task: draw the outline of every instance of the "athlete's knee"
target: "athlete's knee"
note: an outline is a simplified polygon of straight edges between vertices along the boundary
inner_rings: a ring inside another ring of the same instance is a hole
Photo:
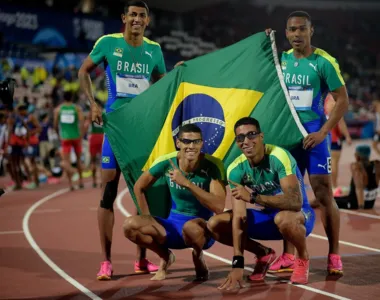
[[[281,212],[277,213],[274,219],[274,222],[282,234],[287,233],[291,233],[298,226],[303,224],[301,221],[300,213],[293,212],[287,211],[279,211]]]
[[[130,216],[129,218],[128,216],[124,222],[123,227],[124,236],[129,239],[133,239],[133,238],[139,230],[141,227],[141,225],[138,219],[138,216]]]
[[[274,222],[276,225],[280,230],[284,228],[289,226],[290,225],[292,221],[290,218],[291,217],[288,211],[279,211],[281,212],[277,213],[274,219]]]
[[[100,202],[100,207],[104,209],[111,210],[112,212],[113,208],[113,205],[117,195],[118,184],[118,180],[119,179],[115,178],[112,180],[107,182],[104,186],[103,198],[102,199]]]
[[[210,218],[207,222],[207,227],[208,231],[212,234],[215,239],[218,239],[220,235],[226,228],[226,226],[229,226],[231,222],[232,216],[232,212],[224,212],[224,213],[216,215]]]
[[[182,231],[183,237],[185,241],[186,245],[190,246],[197,243],[201,238],[206,236],[207,231],[207,227],[206,222],[204,219],[196,219],[188,221],[184,225]]]

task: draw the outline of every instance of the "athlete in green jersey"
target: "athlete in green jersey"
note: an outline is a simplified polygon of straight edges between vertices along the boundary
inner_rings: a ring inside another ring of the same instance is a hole
[[[75,140],[79,139],[81,135],[80,130],[79,124],[78,111],[79,107],[74,104],[70,101],[65,101],[57,108],[58,115],[59,131],[59,135],[62,140]]]
[[[101,156],[103,142],[104,134],[103,126],[96,123],[97,122],[92,122],[88,115],[84,118],[86,119],[85,124],[85,132],[89,133],[88,140],[91,165],[90,167],[92,172],[93,186],[95,189],[97,186],[97,173],[100,154]]]
[[[313,229],[315,217],[314,212],[308,202],[304,186],[303,179],[294,159],[288,151],[279,147],[263,143],[264,136],[256,119],[246,117],[237,121],[235,127],[236,143],[243,153],[227,168],[227,176],[230,183],[233,210],[212,217],[208,223],[208,227],[215,239],[224,244],[233,246],[234,252],[232,263],[232,270],[220,288],[225,289],[235,288],[236,284],[242,282],[244,266],[244,258],[243,254],[245,248],[257,256],[257,261],[254,271],[248,278],[252,281],[259,281],[264,280],[267,270],[276,257],[273,249],[264,246],[253,240],[280,240],[284,238],[292,242],[296,246],[299,257],[296,261],[295,271],[291,278],[292,283],[306,284],[308,280],[309,264],[309,258],[306,246],[306,238]],[[261,210],[245,208],[247,203],[260,204]]]
[[[125,27],[125,32],[103,36],[96,42],[92,51],[83,63],[79,71],[79,78],[81,86],[91,103],[91,121],[102,125],[102,109],[96,104],[92,91],[91,79],[89,75],[100,63],[104,62],[106,71],[108,90],[108,99],[105,107],[107,113],[117,108],[121,105],[133,101],[133,98],[149,88],[151,82],[155,82],[164,76],[166,69],[160,45],[144,37],[145,28],[149,23],[149,9],[146,3],[142,1],[129,1],[125,6],[121,17]],[[113,204],[116,198],[120,174],[120,170],[108,140],[105,135],[102,150],[102,198],[98,212],[98,219],[103,259],[100,270],[97,276],[98,280],[110,280],[112,272],[111,257],[112,235],[114,220]],[[155,272],[158,268],[145,258],[145,253],[143,249],[135,265],[135,272]]]
[[[335,203],[332,191],[330,143],[327,135],[338,123],[344,115],[348,108],[348,97],[344,81],[341,75],[337,61],[325,51],[311,45],[311,40],[314,30],[309,14],[302,11],[297,11],[290,14],[287,19],[286,30],[286,36],[293,49],[282,54],[281,65],[285,81],[293,104],[308,134],[301,145],[291,152],[296,160],[302,174],[307,170],[310,182],[318,203],[322,207],[321,216],[329,242],[328,273],[333,274],[343,274],[343,269],[341,259],[339,255],[339,239],[340,217],[339,210]],[[324,101],[329,91],[337,103],[327,121],[324,112]],[[284,253],[294,254],[294,248],[286,243]],[[281,267],[281,263],[271,267],[271,271],[275,271],[277,265]],[[280,261],[286,261],[285,257],[281,257]],[[268,34],[270,29],[265,30]]]
[[[77,105],[72,102],[73,94],[67,91],[68,92],[64,92],[64,102],[56,108],[54,112],[54,127],[61,140],[62,167],[66,172],[71,190],[74,190],[71,178],[75,171],[71,164],[71,152],[73,148],[76,157],[78,174],[79,174],[79,187],[83,189],[82,166],[81,160],[82,148],[82,139],[84,132],[84,119],[82,109]]]
[[[193,248],[193,260],[198,281],[208,279],[208,270],[201,250],[210,248],[214,243],[207,231],[207,220],[215,213],[223,212],[225,201],[225,177],[223,163],[218,159],[200,152],[203,144],[201,129],[193,124],[187,124],[180,128],[176,142],[179,151],[157,158],[149,170],[143,173],[136,183],[134,189],[135,194],[143,215],[130,217],[125,221],[124,228],[125,236],[134,243],[152,250],[161,257],[160,269],[151,280],[161,280],[165,279],[168,267],[174,262],[175,258],[173,254],[169,249],[176,249]],[[172,197],[172,208],[168,219],[151,216],[144,193],[156,180],[164,176]]]

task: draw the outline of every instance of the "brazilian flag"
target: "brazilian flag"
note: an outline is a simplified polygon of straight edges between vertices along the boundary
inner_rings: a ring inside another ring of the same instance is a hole
[[[237,120],[246,116],[251,116],[259,120],[266,142],[289,149],[300,143],[306,134],[292,104],[284,82],[275,44],[274,33],[269,37],[264,33],[258,33],[230,46],[189,61],[173,70],[143,93],[104,117],[104,127],[105,131],[133,198],[133,185],[144,170],[148,169],[157,157],[175,151],[175,138],[180,125],[195,122],[202,130],[204,141],[203,151],[222,159],[226,167],[241,153],[234,142],[234,125]],[[171,203],[164,181],[160,180],[149,190],[148,201],[152,214],[166,216]]]

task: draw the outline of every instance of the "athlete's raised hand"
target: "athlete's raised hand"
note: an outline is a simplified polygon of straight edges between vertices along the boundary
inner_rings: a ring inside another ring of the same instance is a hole
[[[242,185],[238,183],[228,180],[228,182],[234,186],[236,186],[235,187],[231,189],[231,193],[234,198],[238,200],[242,200],[248,203],[250,203],[251,197],[251,195],[249,191]]]
[[[91,102],[90,110],[91,112],[91,121],[96,123],[100,125],[103,125],[102,115],[102,111],[95,102]]]
[[[169,171],[169,175],[172,181],[179,185],[183,187],[190,187],[188,186],[192,183],[183,175],[183,172],[175,165],[171,159],[169,159],[169,161],[173,169]]]
[[[272,31],[272,29],[271,28],[267,28],[266,30],[265,28],[265,32],[268,37]]]
[[[179,66],[184,64],[186,62],[184,61],[179,61],[175,64],[174,68],[178,67]]]

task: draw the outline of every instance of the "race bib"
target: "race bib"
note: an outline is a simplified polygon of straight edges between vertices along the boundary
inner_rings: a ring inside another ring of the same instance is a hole
[[[290,98],[293,104],[296,109],[301,111],[304,110],[311,110],[313,99],[313,89],[311,88],[305,87],[301,87],[295,86],[297,87],[289,87],[289,90]]]
[[[145,90],[149,88],[150,84],[146,77],[142,75],[132,75],[116,74],[116,87],[117,97],[124,97],[133,98],[145,91]]]
[[[60,122],[66,124],[70,124],[74,123],[75,119],[75,116],[71,114],[61,114],[60,118]]]
[[[23,126],[17,126],[16,128],[15,126],[15,130],[14,132],[16,136],[25,136],[27,133],[27,129]]]
[[[378,192],[378,189],[374,189],[372,190],[364,190],[364,201],[372,201],[376,200]]]

